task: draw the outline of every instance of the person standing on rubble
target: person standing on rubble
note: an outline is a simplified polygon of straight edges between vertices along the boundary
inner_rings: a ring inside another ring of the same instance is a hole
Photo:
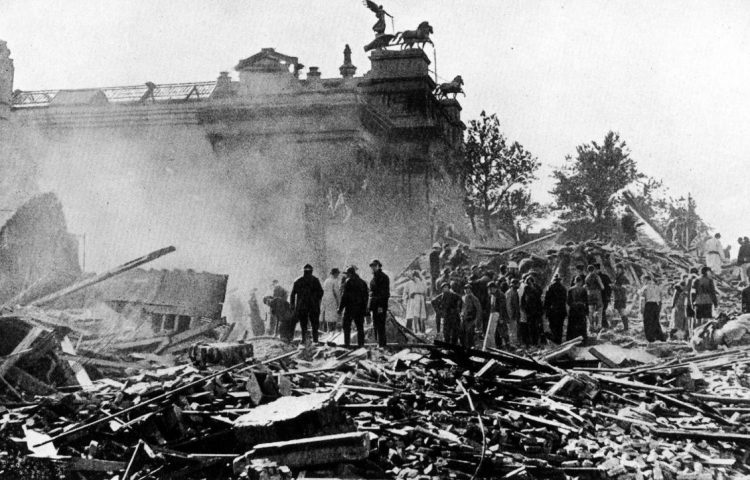
[[[749,280],[748,275],[748,268],[750,268],[750,242],[747,237],[738,239],[740,246],[738,251],[737,264],[739,268],[740,272],[740,278],[742,282],[748,283]]]
[[[403,294],[403,301],[406,312],[406,327],[418,333],[425,333],[425,321],[427,316],[426,305],[427,288],[421,277],[420,273],[416,270],[412,272],[411,278],[404,287]]]
[[[489,323],[495,321],[496,325],[494,337],[496,347],[501,348],[508,348],[510,340],[509,336],[508,315],[505,294],[500,289],[495,281],[491,281],[488,285],[490,303],[489,307],[490,313]]]
[[[323,295],[321,304],[322,324],[326,331],[334,331],[338,325],[340,320],[340,316],[338,312],[341,296],[341,289],[340,270],[337,268],[333,268],[330,273],[329,277],[323,282]]]
[[[578,337],[583,337],[584,341],[587,339],[588,333],[587,323],[588,305],[588,296],[586,288],[584,286],[584,277],[580,275],[574,278],[574,286],[568,290],[567,300],[568,308],[568,323],[566,335],[566,340],[571,340]]]
[[[253,288],[250,293],[250,297],[248,302],[250,315],[250,326],[254,337],[263,336],[266,331],[265,322],[261,315],[257,299],[257,289]]]
[[[321,300],[323,295],[323,289],[318,278],[313,275],[313,267],[307,263],[303,268],[303,276],[299,278],[294,282],[290,298],[290,302],[294,308],[296,318],[299,321],[302,332],[302,340],[305,344],[308,340],[308,323],[312,331],[312,341],[318,343],[318,332]]]
[[[615,268],[615,275],[613,292],[614,298],[614,309],[620,316],[623,326],[623,331],[626,332],[629,330],[629,322],[627,312],[627,295],[628,297],[627,287],[630,283],[624,269],[622,264],[618,263]],[[614,322],[611,326],[614,328]]]
[[[353,321],[357,330],[357,342],[359,347],[363,347],[365,342],[364,319],[367,312],[368,296],[368,288],[366,282],[359,277],[356,272],[356,267],[352,265],[346,269],[346,279],[342,288],[341,300],[338,309],[338,315],[343,314],[342,326],[345,346],[350,346],[351,327]]]
[[[694,325],[695,327],[695,308],[694,304],[695,298],[695,285],[698,278],[699,270],[694,267],[689,270],[689,276],[687,280],[685,289],[686,293],[686,312],[688,331],[688,337],[692,336]]]
[[[468,283],[464,287],[464,295],[462,299],[461,321],[460,325],[459,342],[465,348],[474,348],[475,336],[476,325],[481,322],[482,314],[482,307],[480,302],[472,291],[472,285]]]
[[[721,236],[720,233],[716,233],[713,238],[709,238],[705,243],[704,247],[706,264],[715,275],[720,275],[724,257],[724,250],[720,240]]]
[[[505,294],[506,300],[506,305],[508,316],[508,322],[510,342],[513,344],[518,344],[518,335],[519,325],[521,318],[520,298],[518,290],[520,284],[519,280],[514,278],[510,281],[510,286]]]
[[[650,275],[644,275],[643,278],[645,284],[641,290],[641,313],[643,318],[644,332],[647,342],[666,341],[666,336],[661,327],[660,321],[660,317],[662,302],[662,293],[660,288],[654,281]]]
[[[375,259],[370,262],[373,275],[370,285],[369,300],[368,311],[372,313],[374,331],[378,344],[380,348],[385,348],[387,343],[386,332],[386,321],[389,304],[388,304],[390,296],[390,282],[389,278],[382,270],[382,264],[379,260]]]
[[[707,266],[701,267],[701,276],[694,283],[695,295],[695,299],[693,303],[696,317],[694,328],[703,324],[703,322],[713,318],[713,308],[718,306],[718,300],[715,285],[713,280],[709,275],[711,268]]]
[[[544,297],[544,308],[548,321],[553,341],[558,345],[562,343],[564,322],[567,315],[567,289],[561,284],[561,278],[559,274],[555,274],[551,283]]]
[[[281,340],[288,343],[293,340],[296,326],[294,311],[286,298],[278,297],[271,295],[263,298],[263,303],[267,305],[271,313],[277,319],[277,328],[278,334]]]
[[[612,295],[612,280],[602,269],[601,264],[598,262],[594,264],[596,272],[600,279],[603,286],[602,293],[602,302],[601,325],[603,329],[609,329],[610,325],[607,319],[607,311],[611,301]]]
[[[444,282],[440,285],[441,293],[432,300],[432,304],[436,312],[436,321],[438,325],[438,333],[440,330],[440,325],[442,321],[443,337],[445,342],[456,345],[458,343],[461,318],[462,304],[461,296],[451,290],[448,282]]]
[[[589,265],[587,271],[589,272],[585,278],[585,285],[587,292],[588,303],[589,309],[590,323],[589,327],[592,333],[597,332],[601,329],[601,317],[603,305],[603,301],[602,294],[604,287],[600,277],[596,272],[594,265]]]
[[[284,298],[282,299],[287,300],[288,292],[280,285],[278,280],[274,279],[271,284],[272,292],[272,296],[279,298]]]
[[[686,306],[687,292],[684,290],[686,285],[683,281],[674,285],[674,290],[672,300],[672,316],[670,336],[675,336],[679,331],[684,339],[688,339],[688,326],[686,312],[685,308]]]
[[[537,346],[540,342],[540,335],[542,331],[543,315],[544,310],[543,306],[541,289],[537,287],[534,276],[528,275],[526,279],[526,284],[521,299],[521,309],[525,314],[525,322],[521,324],[524,328],[521,332],[521,339],[526,346]]]

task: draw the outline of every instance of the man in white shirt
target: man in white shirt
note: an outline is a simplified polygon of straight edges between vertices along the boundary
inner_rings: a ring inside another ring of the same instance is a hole
[[[705,252],[706,264],[714,274],[719,275],[721,271],[724,257],[724,250],[720,240],[721,236],[720,233],[716,233],[713,238],[708,239],[705,243],[704,250]]]

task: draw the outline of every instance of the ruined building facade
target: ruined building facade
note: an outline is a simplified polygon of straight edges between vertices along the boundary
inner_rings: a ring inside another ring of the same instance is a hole
[[[395,271],[432,244],[436,222],[460,223],[463,216],[462,196],[450,173],[458,162],[464,128],[457,100],[436,98],[427,55],[420,49],[372,51],[370,71],[358,77],[347,45],[338,77],[324,79],[316,67],[309,67],[303,80],[299,59],[266,48],[236,64],[237,81],[222,71],[216,81],[165,85],[148,82],[140,86],[71,90],[29,91],[13,90],[13,66],[4,43],[0,47],[0,119],[17,132],[33,132],[45,141],[34,142],[33,155],[60,166],[59,175],[67,175],[64,165],[85,158],[89,167],[75,173],[85,177],[87,168],[108,173],[107,164],[127,165],[112,168],[113,188],[133,189],[132,206],[145,221],[205,244],[205,253],[193,252],[197,262],[224,247],[216,242],[232,243],[235,251],[254,250],[248,258],[233,258],[239,269],[253,269],[259,255],[276,265],[297,269],[309,261],[319,270],[354,262],[362,266],[374,255]],[[110,229],[123,227],[113,220]]]

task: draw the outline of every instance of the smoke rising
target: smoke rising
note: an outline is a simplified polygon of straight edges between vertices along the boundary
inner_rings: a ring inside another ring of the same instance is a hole
[[[98,272],[167,245],[175,245],[178,251],[157,261],[148,267],[192,269],[229,274],[230,288],[246,299],[250,288],[266,289],[273,277],[289,283],[299,269],[288,261],[289,253],[297,249],[301,241],[297,207],[304,192],[290,184],[295,170],[282,144],[254,146],[236,145],[225,151],[214,150],[201,127],[164,126],[150,129],[115,130],[85,129],[46,133],[25,128],[11,135],[24,141],[12,147],[12,155],[7,154],[1,164],[5,205],[13,209],[38,192],[54,191],[62,203],[70,233],[86,236],[86,270]],[[261,150],[276,152],[274,161],[264,156]]]

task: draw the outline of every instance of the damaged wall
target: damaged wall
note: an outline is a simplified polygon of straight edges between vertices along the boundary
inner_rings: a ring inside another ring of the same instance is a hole
[[[225,87],[221,97],[180,103],[175,101],[80,105],[50,103],[40,108],[16,108],[10,123],[24,137],[34,139],[18,150],[24,161],[0,164],[4,174],[26,179],[10,204],[40,190],[56,192],[62,203],[72,232],[86,235],[86,269],[98,271],[165,245],[176,245],[177,253],[160,261],[158,268],[191,268],[230,275],[230,291],[245,299],[251,286],[265,290],[273,277],[289,285],[305,263],[312,262],[322,278],[328,268],[354,262],[364,269],[369,259],[376,256],[395,274],[419,252],[429,248],[433,206],[438,215],[459,224],[462,218],[460,188],[438,174],[455,154],[456,135],[446,133],[463,127],[456,115],[447,119],[431,92],[434,85],[427,74],[428,59],[420,58],[419,72],[408,72],[408,79],[387,78],[388,65],[381,68],[377,81],[365,78],[369,90],[363,91],[357,79],[292,80],[290,92],[238,98],[236,81]],[[23,138],[10,133],[4,138]]]

